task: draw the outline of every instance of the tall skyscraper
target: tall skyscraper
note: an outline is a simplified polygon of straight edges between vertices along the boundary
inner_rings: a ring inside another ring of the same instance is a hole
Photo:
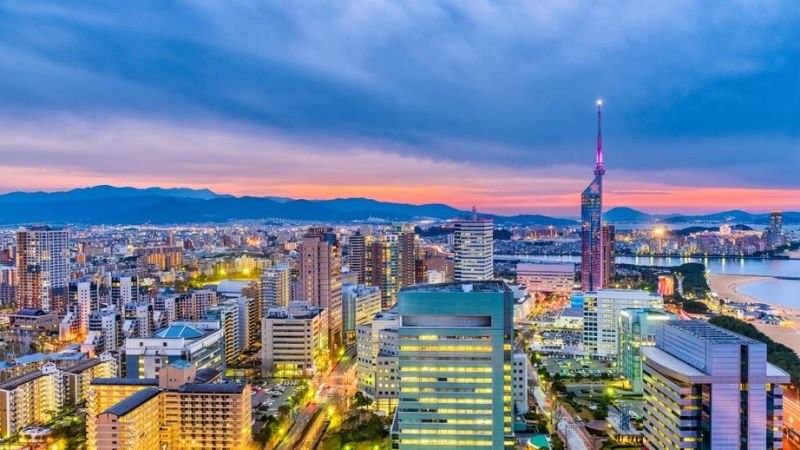
[[[790,383],[790,375],[767,362],[767,345],[699,320],[674,320],[656,324],[655,346],[642,347],[644,391],[644,443],[646,448],[656,450],[679,449],[740,449],[753,450],[782,448],[782,384]]]
[[[613,239],[610,239],[614,232],[613,228],[604,228],[602,216],[602,181],[605,170],[603,159],[601,124],[601,111],[602,101],[598,99],[597,122],[597,139],[595,177],[591,184],[581,193],[581,286],[583,291],[591,291],[601,289],[607,286],[613,273],[612,263],[613,259]],[[604,245],[604,239],[608,242]]]
[[[785,244],[785,241],[782,226],[783,219],[781,211],[775,210],[770,212],[770,221],[769,226],[766,232],[767,242],[768,249],[774,249]]]
[[[403,225],[397,227],[396,231],[398,236],[397,243],[397,272],[398,289],[415,284],[416,252],[416,235],[413,225]]]
[[[66,312],[69,276],[69,236],[67,230],[48,227],[23,228],[17,232],[17,267],[19,283],[16,289],[17,297],[17,306],[21,308],[32,308],[57,311],[61,314]]]
[[[358,274],[358,284],[364,284],[366,279],[366,259],[367,251],[366,236],[357,231],[349,237],[348,244],[348,264],[350,271]]]
[[[510,440],[513,447],[512,419],[514,414],[512,395],[513,293],[502,281],[477,281],[414,286],[401,290],[398,298],[399,328],[399,373],[400,397],[392,431],[400,449],[423,449],[504,448]]]
[[[473,208],[472,217],[467,220],[459,220],[454,223],[454,246],[455,254],[454,275],[455,281],[471,281],[490,280],[494,278],[493,267],[493,219],[480,219],[475,208]]]
[[[299,274],[299,279],[297,291],[297,300],[306,301],[311,305],[325,308],[328,312],[329,336],[328,340],[332,356],[337,355],[338,349],[342,347],[343,337],[343,323],[341,269],[341,246],[337,235],[331,228],[311,228],[303,237],[298,249],[300,255]]]
[[[286,264],[278,264],[275,267],[264,269],[261,278],[261,289],[262,311],[265,312],[269,309],[275,307],[288,306],[290,298],[290,267]]]

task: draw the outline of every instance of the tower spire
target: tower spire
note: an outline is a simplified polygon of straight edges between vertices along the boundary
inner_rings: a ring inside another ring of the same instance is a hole
[[[595,175],[604,175],[605,171],[603,159],[602,140],[601,126],[602,110],[602,99],[597,99],[597,141],[596,156],[596,160]]]

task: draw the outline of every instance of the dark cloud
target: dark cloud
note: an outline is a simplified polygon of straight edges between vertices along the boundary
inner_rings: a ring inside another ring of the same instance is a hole
[[[800,10],[793,1],[739,2],[606,2],[572,1],[510,2],[472,1],[221,2],[91,1],[76,2],[4,2],[0,6],[0,111],[8,122],[21,116],[46,121],[51,114],[88,118],[127,117],[192,125],[242,123],[318,142],[380,142],[382,149],[439,160],[487,162],[534,168],[591,163],[594,131],[593,98],[604,95],[607,101],[605,138],[609,171],[645,172],[655,181],[678,184],[712,183],[754,186],[797,186],[800,88]]]

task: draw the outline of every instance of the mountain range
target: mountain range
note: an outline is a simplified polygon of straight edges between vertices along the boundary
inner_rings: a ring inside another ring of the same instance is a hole
[[[379,201],[366,198],[342,198],[327,200],[309,200],[275,197],[234,196],[216,193],[208,189],[172,188],[139,188],[102,185],[59,192],[14,192],[0,195],[0,224],[7,225],[42,223],[63,224],[154,224],[216,222],[253,219],[276,219],[342,222],[374,219],[401,221],[416,218],[449,219],[466,216],[470,213],[444,204],[427,204],[419,205]],[[704,215],[664,214],[652,214],[625,207],[610,208],[603,216],[611,223],[738,223],[765,224],[769,222],[769,214],[756,214],[736,210]],[[501,225],[578,226],[578,220],[531,214],[507,216],[480,214],[484,218],[491,218]],[[800,212],[784,212],[784,223],[800,223]]]
[[[306,200],[281,197],[262,197],[221,195],[207,189],[176,188],[168,189],[155,187],[143,189],[103,185],[60,192],[16,192],[0,195],[0,225],[40,223],[77,224],[115,224],[224,222],[230,220],[265,219],[277,219],[342,222],[375,219],[403,221],[418,218],[449,219],[465,216],[470,213],[444,204],[430,204],[418,205],[378,201],[365,198],[344,198],[328,200]],[[536,215],[498,216],[489,214],[480,214],[485,218],[493,218],[498,224],[511,224],[569,226],[578,224],[575,220]]]

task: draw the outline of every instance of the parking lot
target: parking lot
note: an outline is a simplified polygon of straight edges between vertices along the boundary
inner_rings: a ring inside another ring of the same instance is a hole
[[[542,358],[548,373],[551,377],[559,374],[565,378],[585,378],[600,377],[604,375],[614,377],[616,376],[616,370],[611,362],[594,360],[587,357],[556,356]]]
[[[295,392],[296,388],[300,381],[298,380],[290,380],[274,384],[253,386],[252,404],[254,411],[254,418],[259,418],[263,415],[273,415],[277,414],[278,408],[286,403],[287,399]]]

